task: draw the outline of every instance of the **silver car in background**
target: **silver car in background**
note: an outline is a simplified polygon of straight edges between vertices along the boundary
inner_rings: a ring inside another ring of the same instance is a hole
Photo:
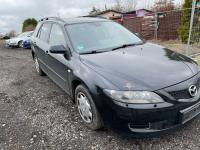
[[[31,35],[32,37],[33,31],[28,31],[30,32],[24,32],[19,35],[16,37],[9,39],[5,41],[6,43],[6,47],[23,47],[23,41],[30,39]]]

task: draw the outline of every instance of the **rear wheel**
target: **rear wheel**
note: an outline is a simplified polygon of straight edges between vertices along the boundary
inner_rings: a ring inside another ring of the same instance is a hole
[[[37,73],[41,76],[45,75],[41,68],[40,69],[40,65],[37,57],[35,55],[34,60],[35,68]]]
[[[99,113],[91,96],[88,90],[85,86],[81,85],[80,85],[76,88],[75,93],[75,99],[78,111],[80,115],[86,126],[93,130],[97,130],[103,127],[103,124],[102,119]]]

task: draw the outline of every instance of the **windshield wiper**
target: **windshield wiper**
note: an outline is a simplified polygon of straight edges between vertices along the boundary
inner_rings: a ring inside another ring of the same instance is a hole
[[[95,51],[92,51],[80,53],[80,55],[93,54],[106,52],[104,51],[99,51],[93,50]]]
[[[120,46],[113,48],[112,51],[119,49],[128,47],[138,45],[144,44],[142,43],[133,43],[131,44],[124,44]]]

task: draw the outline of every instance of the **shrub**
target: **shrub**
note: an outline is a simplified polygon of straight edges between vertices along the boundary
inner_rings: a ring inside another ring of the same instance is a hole
[[[181,38],[182,42],[187,43],[187,42],[189,35],[190,17],[191,19],[191,9],[187,9],[192,7],[192,4],[193,0],[185,0],[185,2],[183,6],[183,10],[184,8],[183,12],[182,21],[182,25],[181,25],[179,33]]]

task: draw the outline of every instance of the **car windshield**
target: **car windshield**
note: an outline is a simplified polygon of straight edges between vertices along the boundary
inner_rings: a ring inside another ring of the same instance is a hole
[[[121,25],[117,23],[109,21],[105,21],[107,22],[100,22],[84,23],[67,25],[66,28],[70,38],[73,46],[76,51],[81,54],[82,53],[87,53],[96,51],[99,52],[109,51],[116,47],[120,47],[119,46],[132,44],[132,45],[136,44],[140,44],[144,42],[138,37],[134,34]]]

